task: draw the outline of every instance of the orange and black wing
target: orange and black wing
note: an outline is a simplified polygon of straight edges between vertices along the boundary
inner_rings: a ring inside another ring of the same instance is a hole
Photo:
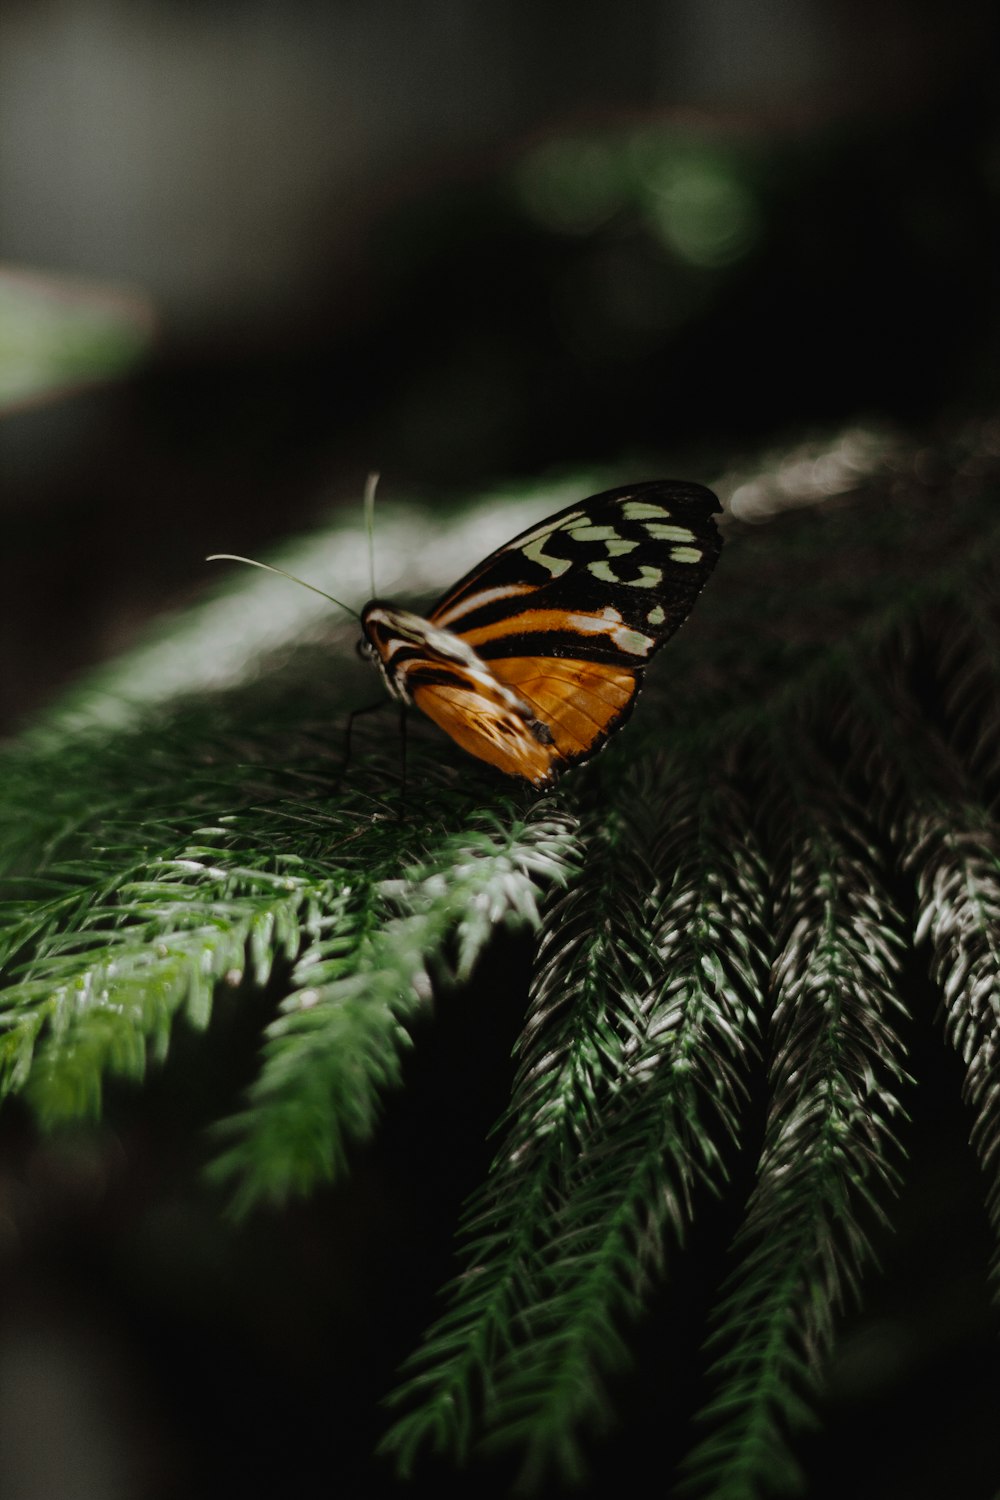
[[[677,481],[652,481],[608,491],[570,506],[514,538],[459,581],[430,612],[429,623],[457,635],[489,669],[498,684],[514,691],[552,740],[544,749],[530,747],[529,760],[547,759],[548,774],[592,755],[628,717],[650,658],[686,618],[717,560],[722,544],[713,516],[721,509],[714,494],[699,485]],[[432,682],[415,701],[441,723]],[[462,744],[452,724],[442,724]]]

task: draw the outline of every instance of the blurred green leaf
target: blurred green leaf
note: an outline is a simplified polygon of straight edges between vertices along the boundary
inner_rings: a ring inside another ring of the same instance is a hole
[[[151,304],[138,294],[81,280],[0,266],[0,412],[62,394],[81,385],[114,378],[138,362],[148,350],[155,330]]]

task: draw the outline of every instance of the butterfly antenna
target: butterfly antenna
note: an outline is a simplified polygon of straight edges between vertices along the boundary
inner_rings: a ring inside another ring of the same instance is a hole
[[[355,619],[360,620],[360,616],[357,611],[334,597],[279,567],[263,563],[243,556],[232,554],[211,554],[205,560],[230,560],[240,562],[284,577],[319,595],[338,607],[344,610]]]
[[[363,507],[368,546],[371,598],[375,598],[377,594],[375,574],[374,535],[374,514],[375,492],[380,477],[378,472],[370,472],[367,477],[364,492]]]

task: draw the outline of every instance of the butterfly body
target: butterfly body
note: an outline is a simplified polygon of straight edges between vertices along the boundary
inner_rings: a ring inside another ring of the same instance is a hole
[[[524,532],[486,558],[448,591],[426,618],[375,599],[362,610],[362,651],[375,661],[391,695],[422,710],[473,756],[539,787],[551,786],[561,771],[592,756],[629,716],[650,658],[685,619],[714,566],[722,544],[713,517],[720,508],[715,495],[698,485],[677,481],[653,481],[614,489],[570,506]]]

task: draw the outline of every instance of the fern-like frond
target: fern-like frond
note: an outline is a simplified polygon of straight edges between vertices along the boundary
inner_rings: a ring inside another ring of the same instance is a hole
[[[685,1491],[739,1500],[798,1488],[798,1470],[788,1445],[788,1430],[810,1420],[809,1402],[831,1342],[834,1314],[846,1291],[856,1298],[862,1269],[872,1255],[866,1221],[882,1219],[886,1195],[895,1189],[900,1086],[904,1079],[902,1045],[892,1022],[903,942],[901,921],[889,895],[872,831],[801,730],[782,754],[774,740],[767,821],[781,851],[777,869],[786,872],[775,895],[778,954],[773,971],[774,1008],[769,1033],[771,1098],[756,1183],[732,1251],[738,1259],[718,1306],[710,1347],[717,1353],[709,1376],[720,1391],[700,1415],[713,1429],[688,1458]]]
[[[980,700],[986,712],[970,737],[967,724],[951,722],[951,737],[927,727],[911,680],[913,663],[894,637],[889,639],[879,660],[877,679],[869,669],[856,672],[854,685],[859,707],[859,743],[865,745],[897,861],[916,886],[914,940],[930,946],[930,973],[940,996],[946,1037],[962,1059],[965,1070],[964,1095],[973,1115],[971,1138],[987,1180],[987,1204],[1000,1253],[1000,834],[990,809],[976,795],[976,776],[1000,761],[1000,748],[986,694]],[[951,702],[959,720],[970,716],[986,674],[1000,658],[984,633],[985,613],[980,603],[963,644],[975,664]],[[972,771],[962,758],[971,748]],[[921,662],[920,688],[929,665]]]
[[[536,895],[547,883],[564,881],[572,853],[572,821],[555,817],[543,808],[525,821],[482,817],[477,825],[436,845],[434,868],[416,867],[399,877],[344,884],[326,906],[295,962],[281,1016],[267,1028],[262,1069],[248,1094],[247,1109],[224,1126],[238,1140],[217,1161],[216,1174],[236,1181],[235,1208],[245,1210],[263,1197],[278,1199],[339,1175],[345,1167],[348,1142],[366,1140],[374,1129],[381,1092],[399,1081],[401,1050],[410,1043],[406,1023],[432,999],[432,973],[466,981],[492,937],[502,926],[537,925]]]
[[[5,1092],[26,1088],[39,1117],[47,1124],[99,1110],[104,1073],[141,1078],[149,1049],[158,1061],[166,1055],[172,1023],[181,1010],[198,1029],[208,1024],[215,987],[222,980],[238,985],[249,960],[255,983],[266,984],[275,961],[296,953],[303,924],[308,931],[329,901],[329,883],[316,873],[310,878],[298,868],[251,870],[227,861],[224,851],[201,844],[159,857],[111,882],[75,889],[72,899],[83,907],[75,930],[41,930],[41,923],[16,922],[7,929],[7,946],[14,951],[0,1024],[0,1079]]]
[[[987,1206],[996,1239],[994,1275],[1000,1277],[1000,830],[985,808],[969,804],[957,807],[935,806],[913,811],[900,829],[903,866],[915,877],[917,889],[915,941],[930,945],[930,971],[941,996],[946,1035],[965,1066],[964,1094],[973,1116],[971,1138],[987,1180]]]
[[[46,1122],[97,1109],[104,1072],[141,1077],[149,1049],[162,1060],[177,1013],[205,1026],[216,982],[267,984],[280,961],[287,992],[282,1014],[267,1037],[264,1068],[249,1109],[230,1125],[231,1143],[218,1169],[225,1176],[241,1170],[240,1205],[298,1190],[341,1170],[346,1140],[365,1138],[376,1115],[378,1092],[395,1081],[406,1036],[403,1020],[429,998],[428,966],[445,969],[445,952],[456,948],[455,975],[464,978],[498,926],[535,919],[535,890],[563,876],[573,843],[570,827],[544,812],[525,819],[469,804],[467,819],[445,823],[425,796],[426,821],[403,822],[368,812],[363,779],[334,805],[307,783],[257,765],[241,789],[268,800],[266,811],[228,810],[215,827],[196,830],[199,843],[176,843],[181,829],[141,817],[94,821],[89,836],[130,846],[155,839],[156,852],[107,881],[87,862],[54,862],[45,873],[58,892],[44,901],[9,902],[2,1075],[8,1090],[27,1086],[31,1101]],[[443,865],[427,866],[429,845],[443,852]],[[311,837],[326,852],[322,861],[307,854]]]
[[[397,1452],[402,1470],[409,1472],[418,1449],[426,1443],[465,1457],[480,1426],[496,1360],[512,1342],[544,1261],[535,1244],[538,1228],[559,1198],[567,1167],[591,1133],[606,1098],[606,1075],[621,1077],[630,1026],[650,977],[644,958],[644,907],[653,881],[647,861],[649,831],[632,804],[592,814],[580,831],[591,860],[581,879],[545,905],[536,974],[511,1105],[499,1126],[507,1135],[486,1183],[468,1204],[462,1223],[470,1269],[448,1290],[449,1310],[428,1333],[423,1347],[410,1363],[416,1372],[393,1398],[395,1404],[418,1400],[418,1409],[399,1420],[386,1439],[386,1450]]]
[[[660,1271],[668,1239],[682,1236],[696,1183],[720,1184],[726,1147],[737,1127],[733,1103],[753,1052],[764,940],[761,872],[743,804],[723,772],[709,787],[693,769],[662,761],[605,793],[615,809],[590,847],[597,855],[580,885],[549,908],[504,1146],[483,1189],[469,1205],[463,1228],[467,1269],[449,1291],[450,1305],[410,1364],[415,1372],[393,1399],[418,1404],[392,1428],[387,1443],[407,1469],[423,1442],[464,1453],[482,1421],[491,1445],[515,1446],[525,1454],[525,1479],[531,1483],[550,1468],[578,1473],[582,1424],[602,1424],[609,1413],[604,1381],[627,1360],[622,1326],[642,1308],[650,1275]]]

